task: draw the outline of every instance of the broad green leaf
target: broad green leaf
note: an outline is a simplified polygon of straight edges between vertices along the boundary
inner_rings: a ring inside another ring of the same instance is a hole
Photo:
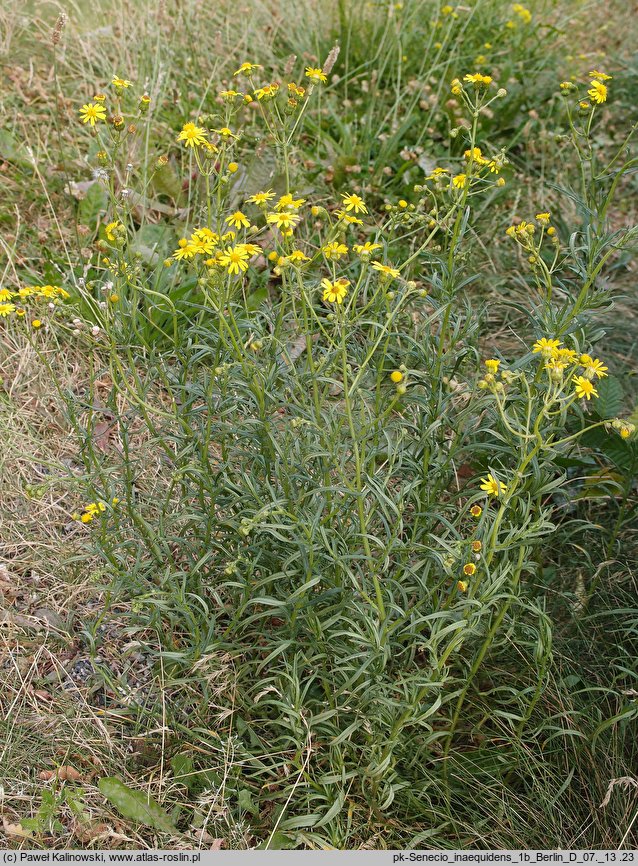
[[[168,163],[156,169],[152,179],[152,186],[155,192],[168,196],[176,202],[182,195],[182,182],[171,165]]]
[[[598,393],[598,397],[593,400],[593,407],[601,419],[611,419],[619,415],[623,407],[624,394],[623,389],[619,381],[616,377],[610,376],[601,380],[596,383],[596,389]]]
[[[78,208],[78,222],[89,227],[96,233],[98,229],[98,222],[103,213],[107,212],[108,202],[108,196],[106,191],[98,182],[94,182],[88,189],[85,196],[80,202]]]
[[[239,807],[254,816],[258,814],[259,810],[252,798],[251,793],[246,787],[240,790],[238,798],[238,803]]]
[[[116,807],[123,817],[140,824],[168,833],[178,833],[170,817],[157,802],[142,792],[132,790],[116,777],[102,777],[98,783],[98,788],[105,798]]]
[[[20,142],[7,129],[0,130],[0,158],[13,163],[23,168],[33,167]]]

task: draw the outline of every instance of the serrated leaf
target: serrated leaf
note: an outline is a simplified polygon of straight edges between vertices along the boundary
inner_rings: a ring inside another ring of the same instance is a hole
[[[624,393],[622,386],[617,378],[612,376],[599,380],[595,386],[599,396],[593,400],[593,407],[601,419],[611,419],[617,416],[621,412],[623,407]]]
[[[132,790],[116,777],[102,777],[98,783],[98,788],[105,798],[116,807],[122,816],[136,823],[168,833],[178,833],[170,817],[157,802],[140,791]]]
[[[88,188],[85,195],[80,202],[78,208],[78,221],[92,229],[96,233],[98,229],[100,216],[107,211],[108,203],[108,196],[106,191],[97,181]]]

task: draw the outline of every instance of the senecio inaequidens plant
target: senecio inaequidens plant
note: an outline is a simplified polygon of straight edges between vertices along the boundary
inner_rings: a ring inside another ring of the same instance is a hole
[[[51,296],[55,311],[80,310],[94,336],[96,379],[106,371],[112,386],[109,408],[122,448],[105,457],[90,435],[100,417],[88,401],[68,403],[86,459],[88,504],[75,513],[79,534],[90,532],[123,597],[133,598],[133,612],[159,634],[165,664],[190,669],[223,654],[237,667],[232,720],[220,733],[255,791],[275,802],[278,829],[321,826],[361,807],[391,816],[394,809],[414,811],[425,796],[434,810],[463,809],[463,777],[453,761],[471,747],[473,726],[481,722],[480,678],[498,683],[500,674],[489,662],[514,636],[537,635],[516,663],[529,665],[529,688],[493,698],[493,711],[519,742],[539,701],[551,662],[551,630],[546,614],[523,583],[537,567],[531,553],[554,529],[554,494],[568,483],[557,459],[575,449],[584,433],[600,426],[626,440],[635,435],[631,421],[591,414],[608,366],[590,353],[591,315],[610,299],[597,277],[607,262],[636,232],[608,234],[605,216],[621,173],[633,167],[620,153],[600,165],[591,134],[611,76],[593,70],[585,99],[573,82],[562,83],[568,125],[582,169],[584,199],[596,217],[564,243],[547,209],[506,229],[529,268],[531,335],[515,358],[492,340],[486,360],[478,348],[481,322],[470,293],[475,204],[514,181],[505,152],[492,152],[482,137],[482,118],[508,96],[489,75],[476,70],[453,80],[450,87],[468,121],[451,132],[461,151],[415,184],[413,201],[380,202],[377,191],[357,184],[327,201],[301,186],[300,136],[309,117],[316,127],[338,52],[334,50],[322,68],[307,67],[299,79],[263,82],[261,66],[245,61],[206,112],[184,122],[171,155],[152,156],[153,101],[125,79],[113,77],[109,96],[99,93],[78,112],[90,135],[96,181],[107,193],[107,209],[96,250],[74,288],[2,289],[0,315],[11,323],[32,318],[17,304]],[[178,165],[175,214],[149,246],[144,198],[151,178]],[[248,167],[270,147],[274,154],[269,183],[254,185]],[[156,477],[145,479],[137,460],[145,446],[161,456]],[[77,317],[67,325],[75,335],[89,334]],[[182,709],[170,710],[176,729],[183,730]],[[49,322],[39,311],[32,327]]]

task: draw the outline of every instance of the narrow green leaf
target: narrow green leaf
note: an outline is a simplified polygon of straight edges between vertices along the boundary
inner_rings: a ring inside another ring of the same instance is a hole
[[[102,777],[98,783],[98,788],[105,798],[116,807],[123,817],[140,824],[168,833],[178,833],[170,817],[157,802],[142,792],[132,790],[116,777]]]

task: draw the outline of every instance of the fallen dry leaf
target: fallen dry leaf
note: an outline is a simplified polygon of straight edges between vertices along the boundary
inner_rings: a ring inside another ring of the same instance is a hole
[[[86,821],[75,825],[73,829],[73,833],[76,838],[82,842],[87,843],[95,840],[100,837],[110,835],[111,831],[108,825],[104,823],[93,823]]]
[[[75,782],[81,780],[81,774],[74,768],[70,766],[62,766],[54,770],[44,770],[39,773],[39,778],[45,782],[57,777],[58,781],[71,781]]]
[[[16,836],[24,838],[28,838],[32,835],[31,831],[23,829],[20,823],[15,824],[8,821],[3,814],[2,818],[3,828],[7,836]]]

